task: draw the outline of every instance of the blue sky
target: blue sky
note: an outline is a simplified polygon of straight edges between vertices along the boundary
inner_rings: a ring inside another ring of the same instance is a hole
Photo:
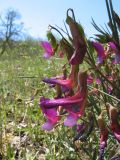
[[[105,25],[103,24],[108,22],[108,18],[106,10],[105,1],[106,0],[0,0],[0,13],[9,8],[12,8],[16,10],[21,14],[22,18],[22,22],[23,22],[25,27],[29,33],[33,36],[38,37],[45,38],[46,33],[49,24],[53,25],[57,25],[61,27],[64,27],[63,22],[66,18],[66,10],[69,8],[73,8],[76,16],[76,19],[81,22],[85,30],[85,32],[88,37],[92,36],[96,32],[91,23],[91,17],[93,17],[96,23],[101,25],[103,26]],[[114,7],[119,15],[120,15],[120,0],[112,0],[114,5]]]

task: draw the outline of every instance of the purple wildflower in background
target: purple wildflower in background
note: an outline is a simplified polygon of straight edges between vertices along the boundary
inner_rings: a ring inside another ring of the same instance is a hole
[[[107,43],[109,44],[110,49],[115,50],[113,51],[117,50],[116,45],[112,42]]]
[[[115,64],[119,64],[120,62],[120,53],[116,53],[115,56],[114,64],[115,62]]]
[[[105,47],[101,46],[103,45],[97,42],[92,42],[93,46],[95,49],[97,53],[97,61],[96,59],[97,63],[102,63],[105,58],[106,58],[104,48]]]
[[[50,43],[46,41],[41,41],[41,46],[43,47],[44,51],[44,56],[43,57],[47,59],[54,55],[54,51]]]
[[[120,62],[120,53],[117,48],[114,42],[110,42],[108,43],[111,50],[115,55],[115,57],[113,61],[114,64],[119,64]]]

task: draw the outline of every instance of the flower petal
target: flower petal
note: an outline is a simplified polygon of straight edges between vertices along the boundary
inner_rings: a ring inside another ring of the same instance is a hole
[[[45,52],[43,56],[45,59],[49,59],[51,56],[52,55],[47,52]]]
[[[57,111],[56,108],[49,109],[45,107],[47,106],[44,105],[39,106],[41,107],[43,113],[46,118],[47,119],[53,122],[53,123],[57,123],[57,122],[59,119],[57,115]],[[46,98],[42,97],[40,98],[40,102],[43,102],[45,99]],[[46,99],[46,101],[50,100],[48,99]]]
[[[116,53],[115,56],[115,64],[119,64],[120,62],[120,53]]]
[[[54,51],[50,43],[46,41],[41,41],[41,45],[44,49],[45,52],[43,57],[47,59],[51,57],[52,55],[53,57]]]
[[[53,49],[50,43],[46,41],[42,41],[41,44],[45,51],[49,53],[52,53],[53,51]]]
[[[45,122],[42,126],[42,129],[45,130],[49,131],[53,129],[54,125],[55,124],[51,122],[53,121],[47,120],[46,123]]]
[[[89,85],[93,83],[94,82],[94,78],[90,75],[88,75],[87,80],[87,84],[89,84]]]
[[[53,100],[43,99],[45,100],[41,102],[40,105],[43,106],[47,106],[45,107],[49,108],[60,106],[63,106],[72,104],[79,103],[81,102],[83,98],[82,97],[78,98],[76,97],[75,99],[75,96],[71,96],[73,97],[64,98],[54,99]]]
[[[70,79],[64,80],[57,79],[53,78],[45,78],[44,77],[43,82],[53,84],[58,84],[62,86],[70,87],[71,88],[70,82],[71,83]]]
[[[105,57],[105,52],[103,47],[102,44],[101,44],[97,42],[92,42],[93,46],[97,52],[97,63],[102,63],[106,56]]]
[[[115,44],[112,42],[110,42],[108,43],[110,47],[112,50],[116,50],[117,49]]]
[[[114,132],[114,135],[115,137],[118,141],[120,144],[120,132],[119,134]]]
[[[73,114],[69,114],[65,120],[64,121],[64,125],[67,126],[71,127],[77,124],[77,120],[78,118],[77,117],[72,115]]]

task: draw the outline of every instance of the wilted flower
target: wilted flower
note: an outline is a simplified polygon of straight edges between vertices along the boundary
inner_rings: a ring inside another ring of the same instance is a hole
[[[46,41],[41,41],[41,45],[43,48],[45,52],[44,54],[44,58],[48,59],[49,58],[54,55],[54,51],[50,43]]]
[[[97,42],[92,42],[93,46],[97,52],[97,63],[102,63],[103,61],[106,57],[104,48],[101,43]]]
[[[111,105],[112,104],[107,103],[108,108],[109,112],[110,120],[110,129],[112,130],[113,134],[119,143],[120,143],[120,126],[118,122],[118,116],[119,116],[116,108]]]
[[[62,57],[63,59],[64,53],[63,51],[59,51],[58,54],[58,55],[61,59]]]
[[[83,63],[84,58],[87,51],[87,48],[85,40],[84,32],[82,26],[75,21],[74,19],[67,15],[67,17],[66,21],[70,28],[71,33],[73,38],[73,44],[75,49],[73,54],[70,60],[70,64],[74,65]]]

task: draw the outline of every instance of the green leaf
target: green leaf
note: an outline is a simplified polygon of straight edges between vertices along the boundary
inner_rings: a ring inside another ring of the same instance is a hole
[[[120,18],[116,12],[114,10],[114,14],[115,20],[118,26],[118,27],[120,31]]]
[[[60,47],[63,51],[64,53],[65,51],[68,61],[69,61],[73,54],[74,50],[74,49],[68,41],[66,41],[63,37],[60,42]]]
[[[49,32],[48,30],[47,35],[48,39],[54,49],[56,48],[58,44],[56,39],[50,30]]]

